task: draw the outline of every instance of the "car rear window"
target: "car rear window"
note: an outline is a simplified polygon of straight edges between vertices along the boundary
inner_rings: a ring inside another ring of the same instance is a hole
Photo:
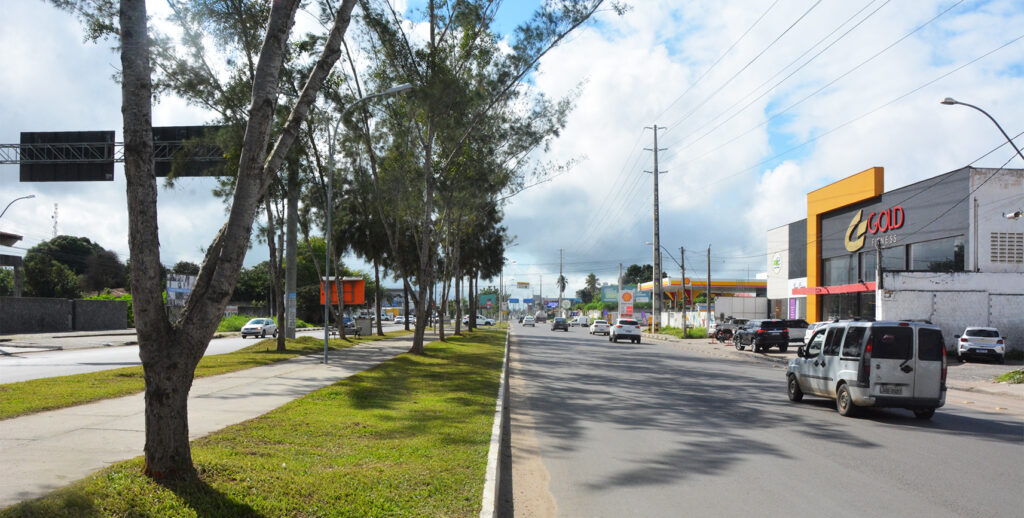
[[[762,321],[760,327],[763,329],[787,329],[786,321]]]
[[[806,321],[797,319],[799,320],[786,320],[785,322],[787,327],[794,328],[808,328],[809,324]]]
[[[872,354],[872,358],[877,359],[892,359],[905,360],[912,357],[913,341],[913,329],[910,327],[904,327],[874,327],[871,332]]]
[[[973,329],[969,329],[965,331],[965,336],[972,337],[977,337],[996,338],[1000,336],[997,330]]]
[[[940,330],[923,328],[918,331],[918,359],[928,361],[941,361],[944,345],[944,341]]]
[[[624,325],[631,325],[636,326],[634,325],[639,325],[637,321],[635,320],[621,320],[620,319],[619,324]]]

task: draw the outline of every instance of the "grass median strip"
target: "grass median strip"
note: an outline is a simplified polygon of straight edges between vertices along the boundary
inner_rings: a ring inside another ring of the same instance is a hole
[[[4,419],[83,404],[104,399],[119,397],[144,391],[143,371],[141,365],[82,374],[32,380],[0,385],[0,419]],[[196,378],[217,375],[283,361],[297,356],[316,353],[323,350],[323,338],[306,336],[293,340],[286,340],[286,352],[276,352],[276,340],[268,339],[231,353],[204,357],[198,364],[195,374]],[[341,349],[365,342],[410,334],[402,330],[386,333],[386,337],[372,336],[342,340],[335,339],[328,341],[331,349]]]
[[[73,517],[97,516],[478,516],[502,360],[505,331],[490,328],[428,345],[424,356],[405,354],[290,403],[263,416],[222,430],[192,443],[192,455],[200,476],[193,481],[160,486],[141,474],[141,459],[120,463],[46,497],[0,510],[0,518],[23,516]]]

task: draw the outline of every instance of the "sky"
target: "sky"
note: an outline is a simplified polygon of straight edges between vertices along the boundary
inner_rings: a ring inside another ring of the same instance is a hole
[[[654,127],[658,126],[659,211],[664,270],[677,278],[680,247],[685,247],[687,275],[706,275],[708,246],[714,278],[749,279],[767,270],[765,231],[806,217],[806,193],[873,166],[884,166],[886,191],[963,167],[1024,167],[1008,146],[1000,132],[985,116],[966,107],[939,104],[947,96],[985,108],[1012,137],[1024,130],[1024,3],[1018,1],[830,0],[687,1],[632,0],[625,16],[606,9],[542,59],[527,87],[552,98],[575,95],[575,107],[562,134],[535,160],[576,164],[567,172],[513,196],[505,207],[505,223],[513,240],[506,254],[505,282],[528,282],[552,295],[560,264],[573,294],[591,272],[603,282],[614,282],[620,266],[652,262],[653,198]],[[0,79],[0,143],[17,143],[21,131],[115,130],[121,141],[120,92],[111,77],[120,61],[107,44],[84,43],[79,21],[39,0],[0,1],[0,45],[6,56]],[[57,233],[84,236],[128,259],[124,172],[118,164],[113,182],[20,183],[16,165],[0,165],[0,204],[31,193],[37,197],[16,202],[0,220],[0,229],[25,236],[15,248],[0,247],[0,253],[17,255],[54,235],[54,213]],[[169,266],[180,260],[197,262],[226,216],[223,202],[211,195],[212,179],[181,179],[173,189],[160,189],[161,260]],[[154,110],[154,125],[202,125],[210,116],[174,98],[162,97]],[[537,1],[505,1],[496,17],[497,30],[506,35],[529,16]],[[257,245],[246,255],[246,266],[266,260],[265,245]],[[298,30],[320,30],[309,15],[299,14]],[[1008,200],[1007,212],[1024,206],[1024,193]],[[399,12],[413,12],[418,3],[398,2]],[[148,3],[158,13],[161,1]],[[364,268],[356,258],[346,263]]]

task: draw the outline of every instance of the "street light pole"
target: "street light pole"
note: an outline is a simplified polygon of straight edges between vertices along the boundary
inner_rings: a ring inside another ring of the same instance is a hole
[[[330,264],[331,260],[330,247],[332,203],[332,184],[334,169],[335,141],[340,123],[349,112],[362,103],[371,99],[402,93],[413,88],[412,84],[406,83],[385,90],[385,91],[366,95],[356,100],[343,110],[335,123],[333,133],[328,131],[329,147],[327,189],[326,223],[325,236],[325,268],[324,291],[325,295],[324,314],[324,341],[323,362],[326,366],[328,362],[329,324],[329,312],[331,300],[329,288],[330,276]],[[343,287],[338,287],[338,296],[343,301]],[[344,325],[343,321],[338,325]]]
[[[1009,136],[992,116],[984,110],[974,105],[958,101],[952,98],[948,97],[939,102],[945,105],[963,105],[974,109],[982,113],[992,121],[1007,140],[1023,161],[1024,159],[1024,155]]]
[[[16,198],[7,204],[7,205],[1,213],[0,211],[0,219],[4,215],[10,206],[17,201],[24,199],[31,199],[37,197],[33,194],[28,195],[24,196],[17,198]]]

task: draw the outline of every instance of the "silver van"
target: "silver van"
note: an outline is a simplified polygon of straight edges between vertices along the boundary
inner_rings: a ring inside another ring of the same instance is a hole
[[[787,390],[790,401],[800,401],[805,394],[835,399],[839,414],[850,417],[861,407],[889,407],[910,409],[919,419],[928,419],[945,403],[947,363],[943,339],[939,326],[918,322],[888,321],[880,322],[843,321],[830,323],[815,329],[807,344],[798,349],[797,356],[787,367]]]

